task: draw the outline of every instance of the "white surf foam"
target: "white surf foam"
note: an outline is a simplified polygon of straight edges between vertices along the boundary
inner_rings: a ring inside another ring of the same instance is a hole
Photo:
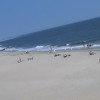
[[[87,45],[81,45],[69,46],[71,45],[63,46],[58,47],[60,46],[52,46],[46,45],[48,46],[44,46],[40,45],[42,46],[38,46],[31,48],[13,48],[9,47],[11,48],[6,48],[5,52],[6,51],[47,51],[51,50],[52,47],[52,50],[76,50],[83,49],[87,49]],[[95,44],[90,47],[92,48],[100,48],[100,44]],[[6,47],[0,47],[0,50],[4,49]]]

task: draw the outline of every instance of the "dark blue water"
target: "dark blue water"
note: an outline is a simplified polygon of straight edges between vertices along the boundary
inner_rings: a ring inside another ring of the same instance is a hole
[[[29,33],[29,34],[14,38],[14,39],[7,40],[2,42],[0,42],[0,46],[1,44],[3,47],[12,48],[10,47],[14,48],[12,47],[19,48],[31,48],[37,46],[43,45],[44,46],[48,45],[57,46],[63,46],[67,44],[74,45],[78,44],[77,45],[82,43],[82,41],[93,42],[91,43],[99,42],[100,40],[100,17],[98,18],[92,19],[84,21],[82,21],[80,22],[67,25],[65,25],[58,27],[54,28],[41,31],[33,33]]]

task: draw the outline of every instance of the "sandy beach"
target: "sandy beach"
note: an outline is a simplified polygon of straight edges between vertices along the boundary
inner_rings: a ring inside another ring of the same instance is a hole
[[[58,52],[61,55],[54,57],[54,54],[51,54],[47,52],[39,53],[38,51],[37,53],[33,52],[26,54],[22,52],[0,52],[0,100],[100,100],[100,65],[99,61],[100,55],[100,51],[93,51],[96,53],[93,55],[89,55],[89,51],[87,50],[82,50],[78,51]],[[72,56],[65,57],[64,59],[63,54],[69,54]],[[18,62],[19,58],[21,58],[21,62],[19,64]]]

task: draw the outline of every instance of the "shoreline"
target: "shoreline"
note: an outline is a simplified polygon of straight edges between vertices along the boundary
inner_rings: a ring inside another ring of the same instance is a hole
[[[27,52],[26,51],[0,51],[0,54],[16,54],[17,55],[17,54],[20,55],[21,54],[22,55],[26,54],[27,56],[28,54],[55,54],[55,53],[67,53],[67,52],[89,52],[89,51],[99,52],[100,51],[100,49],[91,49],[91,48],[90,49],[76,49],[77,50],[73,49],[73,50],[56,50],[54,51],[52,50],[52,51],[27,51]],[[28,53],[27,53],[28,52]]]

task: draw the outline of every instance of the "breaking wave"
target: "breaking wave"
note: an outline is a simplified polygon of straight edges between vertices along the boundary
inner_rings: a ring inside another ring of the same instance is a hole
[[[5,51],[10,51],[8,52],[17,51],[26,51],[24,52],[29,51],[48,51],[52,49],[53,50],[59,51],[62,50],[77,50],[84,49],[88,49],[87,45],[76,45],[72,46],[68,45],[64,46],[54,46],[46,45],[48,46],[39,45],[41,46],[37,46],[32,48],[20,48],[10,47],[8,48],[0,46],[0,50],[5,49]],[[100,44],[94,44],[89,48],[94,49],[100,49]]]

